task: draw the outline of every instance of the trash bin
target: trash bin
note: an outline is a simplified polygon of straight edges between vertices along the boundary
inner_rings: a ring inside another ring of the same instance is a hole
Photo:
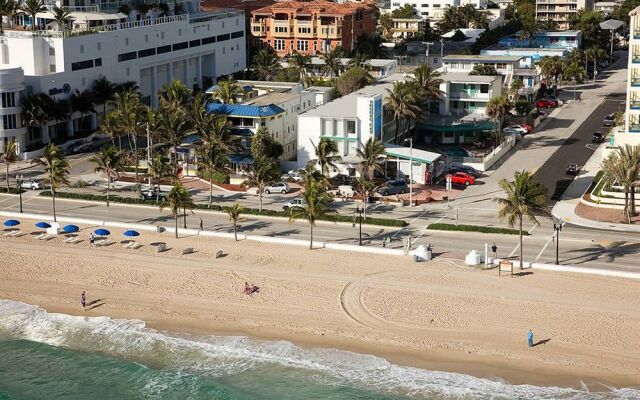
[[[162,226],[157,226],[156,228],[156,232],[159,233],[163,233],[165,230],[166,229]]]
[[[420,257],[418,255],[414,254],[413,257],[413,262],[416,263],[420,261]]]

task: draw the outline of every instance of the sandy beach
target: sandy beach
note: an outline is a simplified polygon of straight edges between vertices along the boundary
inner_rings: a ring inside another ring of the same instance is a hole
[[[23,221],[24,236],[14,238],[0,237],[0,297],[38,305],[51,312],[143,320],[151,327],[176,333],[245,335],[258,338],[289,340],[303,346],[337,348],[384,357],[394,363],[430,369],[465,373],[481,377],[500,378],[512,383],[579,387],[582,382],[592,389],[603,390],[605,385],[620,387],[640,386],[640,356],[638,336],[640,329],[640,281],[586,275],[533,271],[514,278],[498,276],[497,270],[482,271],[445,261],[415,264],[408,258],[308,249],[253,242],[195,237],[174,238],[171,232],[160,234],[142,232],[137,250],[122,249],[122,230],[111,229],[115,244],[102,248],[89,248],[88,236],[95,227],[82,226],[80,244],[63,244],[63,235],[47,242],[35,239],[31,221]],[[526,332],[530,327],[541,344],[527,348]],[[262,288],[252,296],[243,294],[245,280]],[[86,289],[90,307],[84,313],[78,301],[81,291]],[[158,255],[151,243],[165,242],[169,250]],[[192,246],[197,252],[182,257],[181,250]],[[217,250],[225,251],[224,258],[214,259]]]

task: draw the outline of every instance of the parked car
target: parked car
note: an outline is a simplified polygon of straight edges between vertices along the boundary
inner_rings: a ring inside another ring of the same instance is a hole
[[[34,180],[35,179],[28,179],[21,182],[20,188],[23,189],[40,190],[44,188],[44,186],[42,182]]]
[[[613,127],[615,124],[615,114],[611,113],[613,114],[606,115],[603,120],[603,126],[606,127]]]
[[[548,100],[555,102],[558,106],[561,106],[563,103],[563,101],[556,96],[552,95],[546,95],[548,96],[544,96],[543,99]]]
[[[604,136],[602,132],[594,132],[592,136],[592,143],[597,143],[597,144],[605,142],[604,141]]]
[[[521,139],[522,137],[522,133],[518,131],[514,130],[506,129],[502,131],[505,136],[514,136],[516,140],[517,141]]]
[[[523,126],[517,125],[513,125],[504,129],[505,131],[507,130],[519,132],[520,134],[524,135],[530,132],[525,128]]]
[[[280,193],[285,194],[291,191],[290,187],[289,186],[286,182],[278,182],[273,184],[266,187],[265,187],[264,191],[266,194],[275,193]]]
[[[307,173],[308,172],[304,169],[300,168],[300,169],[291,170],[281,176],[281,180],[285,181],[286,180],[291,180],[295,182],[301,182],[304,178],[304,177]]]
[[[569,163],[566,169],[566,174],[569,175],[578,175],[578,173],[579,169],[577,164],[575,163]]]
[[[548,99],[541,99],[536,102],[536,107],[541,108],[554,108],[558,107],[558,103],[552,100]]]
[[[302,209],[306,206],[306,202],[304,199],[300,198],[295,198],[284,203],[283,206],[283,211],[287,211],[291,209]]]
[[[461,172],[466,173],[476,178],[482,175],[482,173],[474,168],[470,166],[452,166],[449,170],[449,174],[453,174],[457,172]]]
[[[533,127],[531,125],[525,124],[519,124],[517,125],[523,128],[529,133],[533,132]]]
[[[162,192],[159,187],[155,186],[156,187],[146,189],[141,191],[139,196],[140,200],[152,200],[167,201],[167,194],[166,192]]]
[[[397,194],[403,194],[408,192],[409,188],[406,182],[402,179],[392,180],[388,181],[381,187],[376,191],[381,195],[385,196]]]
[[[329,179],[331,187],[334,188],[338,188],[339,186],[346,185],[350,185],[353,183],[353,179],[349,176],[344,174],[339,174],[334,176]]]
[[[455,173],[446,175],[446,178],[451,178],[451,183],[454,184],[469,186],[475,183],[475,178],[469,174],[468,174],[464,172],[457,172]]]

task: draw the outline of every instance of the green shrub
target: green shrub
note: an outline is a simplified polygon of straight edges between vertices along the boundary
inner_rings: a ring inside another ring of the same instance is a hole
[[[22,194],[23,193],[26,191],[22,189],[18,189],[14,187],[10,187],[8,193],[11,194],[19,194],[21,190]],[[7,193],[7,189],[6,186],[0,186],[0,193]]]
[[[500,234],[518,235],[519,231],[515,229],[495,227],[480,226],[474,225],[459,225],[444,223],[433,223],[428,226],[427,229],[432,230],[452,231],[471,232],[489,233]],[[523,235],[528,235],[528,231],[523,231]]]
[[[122,172],[135,173],[135,167],[133,166],[123,166],[122,168]],[[141,174],[146,174],[148,171],[149,170],[145,167],[139,167],[138,169],[138,173]]]
[[[230,179],[230,175],[227,173],[222,172],[218,171],[214,171],[213,173],[208,173],[204,171],[200,170],[199,170],[197,174],[199,178],[203,179],[207,181],[209,180],[209,176],[211,175],[213,183],[224,184],[229,183]]]
[[[61,192],[57,192],[55,197],[66,199],[75,199],[93,201],[106,202],[106,195],[100,195],[83,193]],[[363,220],[363,224],[391,227],[404,227],[409,224],[404,220],[368,217],[366,220]],[[263,210],[261,213],[258,209],[248,208],[244,208],[242,214],[253,215],[257,215],[289,218],[289,211],[280,210]],[[126,204],[138,204],[154,206],[159,205],[153,200],[141,200],[137,198],[123,197],[112,195],[109,198],[110,202]],[[353,223],[355,218],[352,216],[336,214],[330,214],[321,219],[327,221]],[[213,211],[228,212],[231,206],[222,206],[214,204],[209,208],[207,204],[201,203],[196,203],[196,209]],[[52,195],[50,191],[42,191],[39,196],[50,197]]]

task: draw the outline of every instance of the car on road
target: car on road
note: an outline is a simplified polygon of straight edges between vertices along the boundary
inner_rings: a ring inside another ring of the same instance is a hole
[[[447,181],[450,177],[452,184],[463,185],[467,186],[475,184],[475,178],[469,174],[468,174],[464,172],[458,172],[451,174],[447,174],[446,177]]]
[[[514,136],[516,141],[520,140],[522,137],[522,133],[518,131],[509,129],[505,129],[504,128],[503,133],[505,136]]]
[[[353,179],[349,176],[344,174],[337,174],[329,179],[330,184],[332,188],[338,188],[339,186],[346,185],[350,185],[353,183]]]
[[[603,120],[603,127],[613,127],[615,124],[615,114],[611,113],[613,114],[606,115]]]
[[[508,131],[506,130],[518,132],[522,135],[525,135],[530,132],[524,127],[520,125],[512,125],[504,129],[504,131]]]
[[[384,196],[407,193],[410,189],[404,179],[396,179],[388,181],[382,186],[377,190],[378,193]]]
[[[594,132],[592,136],[592,143],[597,143],[597,144],[605,142],[604,141],[604,136],[602,132]]]
[[[304,169],[300,168],[299,169],[291,170],[281,176],[281,180],[285,181],[287,180],[291,180],[295,182],[301,182],[304,178],[304,177],[307,173],[308,172]]]
[[[558,103],[555,101],[548,99],[541,99],[536,102],[536,107],[541,108],[554,108],[558,107]]]
[[[563,105],[563,101],[556,96],[552,95],[548,95],[544,97],[543,98],[543,99],[553,101],[559,106]]]
[[[578,175],[579,169],[577,164],[575,163],[569,163],[567,166],[566,170],[566,174],[569,175]]]
[[[476,178],[480,177],[482,174],[481,172],[470,166],[466,166],[462,165],[464,166],[451,166],[449,170],[449,174],[453,174],[457,172],[461,172],[466,173]]]
[[[161,191],[159,187],[155,186],[156,187],[145,189],[146,190],[141,190],[139,198],[144,201],[151,200],[167,201],[168,197],[166,192]]]
[[[306,206],[306,202],[304,199],[300,198],[296,198],[288,201],[284,203],[282,207],[284,211],[287,211],[291,209],[302,209]]]
[[[44,187],[43,182],[32,179],[23,180],[20,186],[21,189],[42,190]]]
[[[279,193],[284,194],[288,193],[292,190],[286,182],[278,182],[273,184],[269,185],[264,189],[264,193],[268,194],[273,193]]]

